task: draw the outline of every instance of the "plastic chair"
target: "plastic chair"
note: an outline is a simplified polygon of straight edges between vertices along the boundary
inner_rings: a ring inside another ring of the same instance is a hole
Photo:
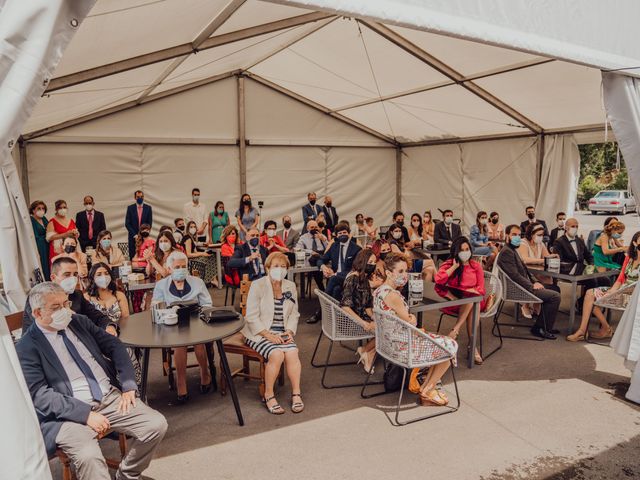
[[[401,426],[458,411],[460,404],[460,398],[453,366],[454,356],[442,347],[426,333],[404,321],[392,313],[374,309],[374,318],[376,329],[376,354],[398,366],[403,367],[403,378],[395,413],[395,421],[394,426]],[[451,372],[455,390],[456,402],[455,407],[444,405],[443,410],[427,415],[405,421],[401,421],[399,417],[408,369],[429,367],[443,362],[448,360],[451,364]],[[369,374],[362,390],[362,397],[367,398],[364,394],[371,374]]]
[[[482,319],[494,317],[497,312],[502,299],[502,284],[499,278],[488,271],[484,271],[485,292],[484,299],[485,302],[491,295],[494,295],[494,301],[490,309],[480,313],[479,318],[478,330],[479,342],[479,351],[482,358],[486,359],[502,348],[502,341],[500,341],[499,345],[485,356],[483,353],[482,320]],[[436,332],[439,334],[443,317],[447,316],[454,317],[453,315],[445,313],[441,313],[438,325]]]
[[[118,242],[117,245],[120,250],[123,254],[125,258],[125,259],[129,260],[130,259],[129,248],[129,244],[126,242]]]
[[[496,267],[500,281],[502,285],[502,299],[494,317],[494,324],[492,330],[492,334],[500,339],[500,349],[502,346],[503,338],[509,338],[521,340],[543,341],[544,339],[536,337],[527,337],[511,335],[503,335],[500,330],[500,327],[521,327],[531,328],[532,325],[523,324],[519,322],[519,306],[523,304],[542,304],[543,301],[512,280],[500,267]],[[507,302],[515,304],[514,305],[516,323],[500,323],[498,320],[504,306]],[[544,317],[544,309],[541,312],[546,330],[546,321]]]
[[[228,263],[231,257],[225,256],[221,256],[221,265],[223,273],[222,277],[225,288],[225,301],[224,306],[228,305],[229,293],[231,289],[231,306],[235,305],[236,292],[240,288],[240,284],[236,285],[229,283],[226,279],[227,275],[233,279],[236,275],[238,278],[238,282],[240,281],[239,274],[237,269],[232,269],[228,268]]]
[[[325,381],[328,367],[351,365],[356,365],[355,361],[332,363],[329,362],[333,347],[334,342],[371,340],[375,336],[372,332],[365,330],[352,316],[342,309],[337,301],[322,291],[315,289],[315,293],[318,297],[320,303],[322,315],[322,327],[311,360],[311,365],[316,368],[323,368],[323,373],[321,383],[324,388],[329,389],[362,386],[362,382],[349,384],[328,385]],[[323,364],[316,364],[315,359],[321,340],[324,335],[330,342],[325,361]]]
[[[586,244],[588,251],[591,252],[595,243],[602,232],[602,230],[591,230],[589,233]]]

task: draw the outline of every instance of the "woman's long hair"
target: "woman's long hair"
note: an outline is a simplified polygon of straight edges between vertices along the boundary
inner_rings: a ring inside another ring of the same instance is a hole
[[[139,230],[138,234],[134,237],[135,239],[135,248],[137,252],[144,240],[141,234],[141,230],[146,230],[151,231],[151,226],[148,224],[141,224]]]
[[[95,274],[99,268],[105,268],[107,272],[110,276],[111,280],[107,287],[107,289],[115,295],[117,288],[112,272],[108,265],[99,261],[98,263],[93,264],[91,269],[88,275],[89,281],[89,285],[87,289],[87,292],[90,297],[98,298],[99,294],[99,288],[95,282]]]
[[[411,228],[414,229],[413,224],[414,217],[418,219],[419,226],[418,227],[417,232],[420,237],[422,237],[423,233],[423,225],[422,218],[418,213],[414,213],[413,215],[412,213],[410,220]]]
[[[244,207],[245,209],[245,205],[243,203],[243,199],[248,196],[250,203],[251,201],[251,197],[249,194],[245,193],[240,198],[239,209],[241,221],[244,216],[245,212]],[[252,206],[251,203],[246,207],[250,210]]]
[[[462,236],[454,240],[451,246],[449,259],[451,259],[454,261],[458,261],[459,265],[455,272],[454,272],[453,276],[457,277],[459,283],[461,282],[464,269],[464,266],[460,260],[459,261],[458,255],[462,249],[462,245],[467,244],[471,253],[472,249],[470,242],[467,237]]]
[[[369,277],[366,273],[365,269],[369,259],[373,254],[374,256],[373,250],[369,248],[365,248],[360,251],[356,256],[353,262],[352,267],[352,271],[358,275],[358,280],[360,284],[365,284]]]
[[[177,244],[173,235],[170,230],[165,230],[159,234],[155,244],[154,257],[161,266],[165,257],[165,253],[160,248],[160,239],[165,238],[170,241],[171,245],[170,251],[166,253],[167,256],[172,252],[177,249]]]
[[[484,224],[484,225],[480,223],[480,218],[487,215],[487,211],[480,211],[477,213],[476,220],[476,225],[483,234],[488,234],[488,228],[487,224]]]

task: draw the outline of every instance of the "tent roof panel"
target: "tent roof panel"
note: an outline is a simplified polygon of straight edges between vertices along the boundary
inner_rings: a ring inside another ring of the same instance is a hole
[[[210,21],[227,4],[229,0],[189,0],[154,2],[136,0],[134,5],[125,1],[99,0],[79,29],[66,50],[55,72],[56,77],[121,60],[176,45],[191,42]]]
[[[259,2],[253,2],[249,1],[244,3],[214,34],[218,35],[247,28],[262,24],[309,13],[313,11],[295,7]]]

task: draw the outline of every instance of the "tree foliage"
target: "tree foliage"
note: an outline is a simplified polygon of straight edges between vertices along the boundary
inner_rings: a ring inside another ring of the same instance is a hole
[[[583,205],[599,191],[608,189],[615,190],[627,190],[628,176],[622,157],[620,163],[620,170],[616,169],[617,143],[613,142],[601,144],[589,144],[579,145],[580,157],[581,157],[580,168],[580,175],[578,193],[578,200]]]

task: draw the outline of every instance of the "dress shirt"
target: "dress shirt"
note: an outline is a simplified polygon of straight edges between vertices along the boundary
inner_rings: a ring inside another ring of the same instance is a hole
[[[195,205],[192,201],[185,203],[183,210],[185,223],[193,220],[196,224],[199,230],[202,224],[207,222],[208,218],[207,210],[205,204],[201,202]]]
[[[576,255],[576,258],[579,258],[578,249],[576,240],[575,236],[572,240],[571,238],[567,236],[567,239],[569,242]],[[570,272],[571,275],[575,274],[578,264],[574,264]]]
[[[138,204],[137,207],[138,221],[138,223],[139,227],[142,223],[141,221],[143,210],[143,204]]]
[[[345,243],[340,245],[340,250],[339,252],[337,273],[342,273],[343,269],[343,260],[345,256],[346,252],[346,247],[347,249],[348,244]]]
[[[80,369],[67,348],[61,335],[56,331],[48,331],[36,322],[37,327],[41,330],[45,337],[52,347],[64,369],[72,387],[73,397],[90,404],[94,402],[87,378]],[[110,380],[105,372],[86,347],[70,329],[66,329],[65,331],[68,338],[77,349],[81,357],[89,366],[99,385],[104,396],[111,390]]]
[[[306,234],[301,235],[295,247],[310,252],[316,252],[323,253],[326,248],[326,242],[320,239],[318,235],[314,236],[309,233],[304,233]]]

